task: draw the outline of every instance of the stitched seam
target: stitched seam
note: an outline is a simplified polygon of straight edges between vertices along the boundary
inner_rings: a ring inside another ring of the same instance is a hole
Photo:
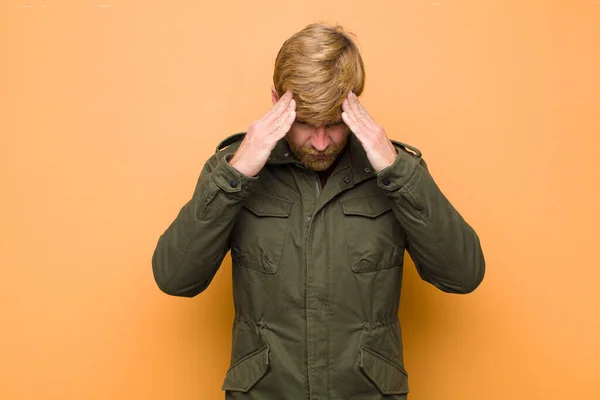
[[[289,217],[292,205],[292,203],[288,203],[289,207],[287,207],[287,212],[282,213],[272,212],[267,212],[269,213],[259,211],[254,207],[250,204],[247,203],[243,205],[251,211],[251,212],[260,217],[272,217],[285,218]]]
[[[389,207],[374,213],[361,212],[361,211],[348,210],[345,204],[341,203],[343,215],[367,217],[365,218],[375,219],[380,216],[387,212],[388,212],[392,209],[391,204]]]
[[[393,361],[385,357],[365,346],[362,346],[362,351],[370,354],[374,357],[385,363],[390,366],[400,371],[401,374],[407,377],[406,371]],[[408,393],[403,390],[399,389],[394,389],[388,390],[384,388],[382,382],[377,381],[362,364],[362,357],[361,360],[361,369],[375,384],[384,394],[401,394]]]
[[[346,198],[339,201],[342,208],[343,213],[346,215],[358,215],[367,217],[371,218],[375,218],[385,213],[392,209],[392,204],[386,204],[383,209],[376,211],[372,213],[365,212],[348,209],[348,203],[358,199],[363,199],[367,197],[374,196],[385,196],[387,195],[378,193],[374,195],[358,196],[350,198]],[[387,197],[385,198],[389,203],[389,198]]]
[[[363,350],[366,351],[375,357],[389,364],[404,373],[405,373],[404,369],[400,366],[394,361],[382,355],[366,346],[363,346]]]
[[[261,348],[239,360],[234,364],[227,370],[226,375],[227,375],[232,371],[237,368],[243,363],[249,359],[254,357],[265,351],[269,347],[266,345]],[[265,362],[262,368],[256,379],[252,380],[246,387],[236,386],[230,386],[228,390],[235,390],[246,391],[262,377],[266,371],[268,364]]]

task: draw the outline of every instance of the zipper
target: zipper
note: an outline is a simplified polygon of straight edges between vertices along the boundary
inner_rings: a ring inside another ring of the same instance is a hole
[[[311,349],[312,345],[311,344],[310,329],[311,325],[309,311],[308,307],[309,301],[309,284],[308,286],[310,272],[309,271],[310,267],[309,256],[309,250],[312,224],[312,220],[309,220],[308,227],[305,249],[306,268],[305,269],[305,300],[305,309],[306,331],[306,358],[308,362]],[[310,399],[311,388],[310,365],[307,365],[306,376],[308,388],[308,396]]]
[[[321,208],[316,208],[312,216],[309,216],[308,227],[306,242],[305,256],[306,260],[306,269],[305,282],[309,282],[310,268],[310,258],[313,227],[314,216]],[[310,337],[311,325],[310,318],[308,312],[308,307],[305,308],[306,330],[307,333],[306,338],[306,358],[309,359],[309,354],[313,346],[312,346],[311,342],[315,339]],[[320,195],[321,187],[321,183],[319,175],[315,171],[311,171],[315,178],[316,203],[318,204],[318,199]],[[307,366],[307,373],[308,395],[311,399],[312,388],[311,387],[311,380],[309,370],[310,366]],[[308,297],[309,295],[308,286],[305,286],[305,303],[308,303]],[[333,177],[336,174],[345,169],[344,167],[342,170],[334,171],[329,178]],[[301,166],[301,168],[308,169]]]
[[[309,216],[308,227],[306,242],[305,256],[306,260],[306,270],[305,281],[309,283],[310,269],[310,251],[312,236],[313,216]],[[310,317],[308,307],[305,308],[306,328],[306,357],[308,361],[313,346],[311,342],[315,339],[310,337],[311,325]],[[314,182],[316,196],[315,201],[317,204],[320,193],[320,179],[318,175],[315,171],[311,171],[315,178]],[[312,394],[311,381],[312,381],[309,370],[311,365],[307,365],[307,371],[308,397],[312,399],[311,392]],[[305,288],[305,301],[307,305],[308,303],[309,291],[308,284]]]

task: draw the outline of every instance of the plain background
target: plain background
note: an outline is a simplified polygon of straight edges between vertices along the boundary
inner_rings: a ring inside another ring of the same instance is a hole
[[[600,1],[577,0],[333,1],[227,1],[3,0],[0,6],[0,158],[1,162],[0,253],[0,398],[4,400],[39,399],[222,399],[221,384],[228,366],[233,312],[229,255],[208,290],[194,299],[169,297],[158,290],[151,274],[151,258],[157,239],[191,195],[203,164],[223,137],[244,130],[269,109],[274,57],[285,39],[311,22],[338,22],[357,35],[368,75],[362,102],[391,137],[421,149],[439,186],[480,236],[487,261],[486,279],[477,291],[466,296],[444,294],[418,278],[413,263],[407,262],[401,312],[412,400],[599,399],[600,277],[599,247]]]

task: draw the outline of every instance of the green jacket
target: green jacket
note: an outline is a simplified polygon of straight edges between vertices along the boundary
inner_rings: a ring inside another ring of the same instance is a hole
[[[404,251],[408,251],[421,277],[446,293],[469,293],[479,285],[484,276],[485,261],[477,234],[445,197],[430,174],[419,150],[403,143],[392,141],[399,154],[394,164],[378,173],[374,172],[361,145],[352,133],[337,165],[323,189],[316,173],[301,166],[283,139],[278,143],[258,177],[248,178],[227,164],[246,133],[241,133],[225,139],[204,166],[193,195],[159,239],[152,260],[153,274],[159,288],[169,295],[194,297],[207,288],[227,253],[231,249],[235,317],[233,322],[231,363],[222,385],[227,399],[262,400],[350,400],[405,399],[409,389],[403,358],[402,339],[398,316],[402,278]]]

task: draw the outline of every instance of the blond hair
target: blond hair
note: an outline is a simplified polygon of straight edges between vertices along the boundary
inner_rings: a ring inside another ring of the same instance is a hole
[[[292,91],[297,104],[296,109],[298,118],[312,125],[316,126],[340,120],[342,103],[349,92],[353,91],[358,97],[363,91],[365,78],[364,65],[357,46],[340,25],[332,26],[321,24],[310,24],[285,41],[276,58],[273,79],[274,85],[277,93],[280,97],[288,90]]]

